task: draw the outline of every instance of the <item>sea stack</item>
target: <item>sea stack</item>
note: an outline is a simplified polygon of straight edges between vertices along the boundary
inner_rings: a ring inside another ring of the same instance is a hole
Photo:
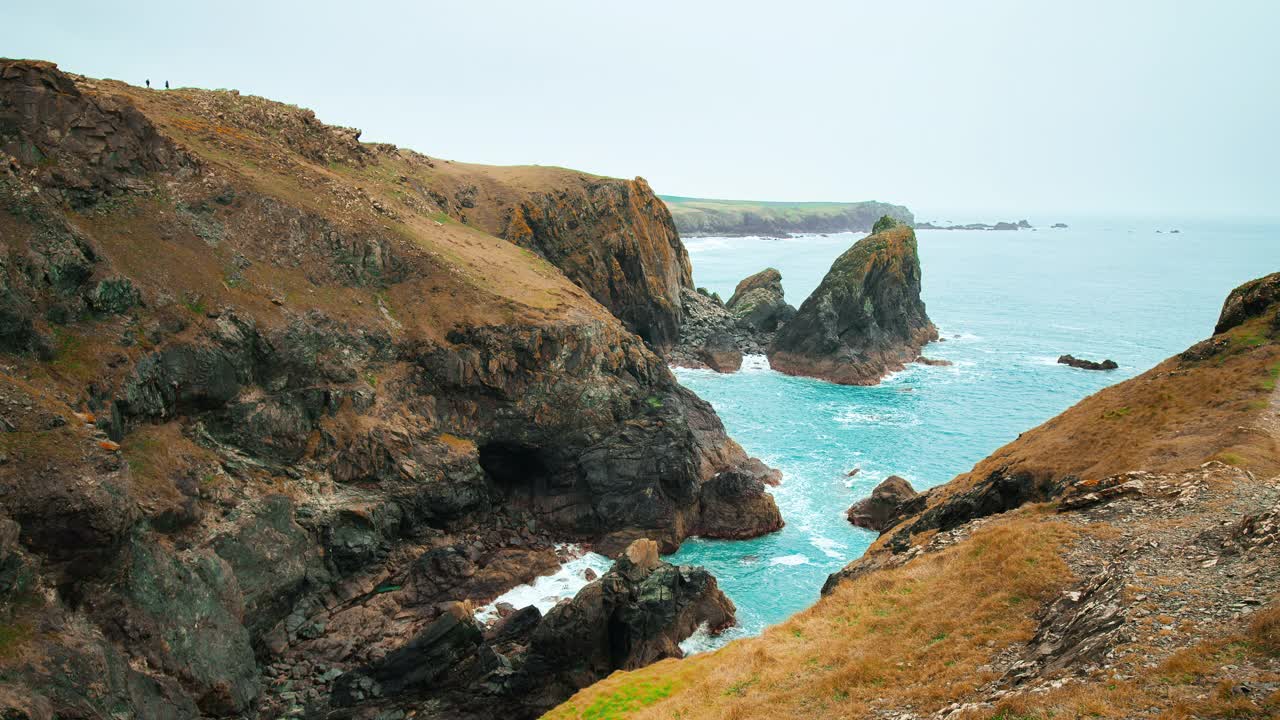
[[[885,215],[875,224],[872,234],[858,241],[837,259],[816,290],[804,302],[795,316],[778,331],[767,355],[773,369],[790,375],[809,376],[848,386],[877,384],[887,373],[896,371],[918,358],[922,347],[939,336],[936,328],[929,319],[921,295],[921,270],[913,228]]]

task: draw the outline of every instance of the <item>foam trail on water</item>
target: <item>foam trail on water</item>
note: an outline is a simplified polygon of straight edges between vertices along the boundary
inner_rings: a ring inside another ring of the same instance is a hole
[[[592,552],[583,552],[578,546],[560,546],[564,549],[581,554],[562,565],[555,573],[537,578],[531,583],[514,587],[501,595],[492,602],[478,609],[475,615],[477,620],[484,622],[497,617],[497,604],[508,603],[518,609],[532,605],[545,614],[561,600],[571,598],[589,583],[584,576],[588,568],[600,576],[612,567],[613,561],[602,555]]]

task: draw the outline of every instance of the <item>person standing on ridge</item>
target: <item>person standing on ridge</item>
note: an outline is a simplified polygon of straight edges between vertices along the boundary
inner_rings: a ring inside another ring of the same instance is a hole
[[[148,89],[150,88],[150,80],[146,78],[145,82]]]
[[[169,83],[166,79],[165,84],[165,89],[168,90],[170,89]]]

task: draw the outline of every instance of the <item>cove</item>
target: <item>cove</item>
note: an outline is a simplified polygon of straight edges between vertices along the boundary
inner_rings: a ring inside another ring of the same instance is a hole
[[[753,635],[814,603],[826,576],[861,555],[876,535],[848,525],[843,512],[889,474],[901,475],[918,490],[944,483],[1009,441],[1099,389],[1142,372],[1211,333],[1223,296],[1241,282],[1280,268],[1280,228],[1264,225],[1127,220],[1079,220],[1066,229],[1010,232],[918,230],[925,302],[945,341],[929,345],[924,354],[953,362],[949,367],[911,366],[874,387],[848,387],[772,372],[763,356],[748,357],[739,373],[721,375],[709,370],[675,369],[678,379],[713,405],[732,436],[748,451],[784,473],[783,483],[772,490],[787,524],[779,533],[746,541],[688,540],[669,561],[708,567],[738,608],[739,625],[715,639],[697,635],[684,644],[691,651],[715,647],[735,637]],[[862,235],[846,233],[788,238],[687,238],[696,284],[729,298],[737,281],[767,266],[780,269],[789,302],[797,306],[819,282],[834,258]],[[1063,353],[1120,363],[1117,371],[1090,372],[1056,364]]]

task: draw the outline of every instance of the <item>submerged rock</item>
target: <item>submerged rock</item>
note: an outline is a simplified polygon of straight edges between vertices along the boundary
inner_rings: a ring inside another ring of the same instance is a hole
[[[817,289],[805,300],[795,317],[780,329],[768,351],[771,367],[786,374],[814,377],[841,384],[862,385],[876,384],[887,373],[898,370],[919,357],[922,346],[938,337],[937,330],[929,319],[920,296],[921,272],[914,230],[886,216],[876,223],[873,234],[860,240],[837,259]]]
[[[925,495],[915,491],[907,480],[895,475],[887,478],[875,487],[870,496],[856,503],[847,510],[847,517],[850,523],[856,526],[882,533],[896,524],[903,518],[922,510],[925,504]]]
[[[1058,358],[1057,363],[1067,365],[1075,368],[1089,370],[1111,370],[1119,368],[1118,364],[1109,359],[1098,362],[1077,358],[1069,354],[1065,354]]]

